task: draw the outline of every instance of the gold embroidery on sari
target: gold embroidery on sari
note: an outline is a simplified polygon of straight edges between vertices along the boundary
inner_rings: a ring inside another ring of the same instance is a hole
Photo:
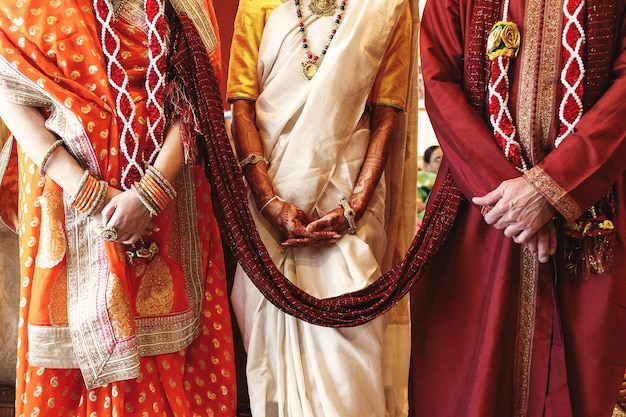
[[[116,340],[123,340],[129,338],[135,334],[133,323],[133,316],[127,296],[127,293],[119,277],[115,273],[110,273],[107,285],[106,295],[107,305],[107,309],[110,313],[111,323]]]
[[[58,191],[47,191],[39,197],[39,203],[41,207],[41,220],[39,249],[37,252],[36,263],[39,268],[51,268],[59,264],[63,259],[65,255],[66,239],[63,222],[64,215],[63,196],[62,192]]]
[[[162,257],[157,255],[147,266],[144,274],[141,278],[141,283],[139,287],[136,302],[136,308],[138,313],[145,316],[165,314],[172,312],[174,293],[173,277],[167,264]]]
[[[67,297],[68,286],[67,285],[67,271],[66,267],[62,267],[54,277],[54,281],[51,289],[50,300],[51,298],[49,317],[50,315],[50,321],[53,326],[68,326],[69,321],[68,320]]]

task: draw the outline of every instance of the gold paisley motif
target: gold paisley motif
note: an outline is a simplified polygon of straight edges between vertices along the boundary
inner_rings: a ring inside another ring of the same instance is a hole
[[[138,313],[145,316],[171,313],[174,299],[174,292],[173,277],[169,268],[161,256],[157,255],[147,267],[144,275],[142,276],[136,299],[136,308]]]
[[[110,273],[107,285],[106,297],[107,299],[107,308],[110,314],[112,327],[114,331],[115,337],[118,340],[126,339],[130,337],[135,333],[134,328],[134,323],[129,301],[125,290],[119,277],[115,273]]]
[[[62,192],[58,191],[52,191],[42,194],[39,198],[39,202],[41,206],[41,223],[39,243],[39,247],[36,258],[36,265],[41,268],[51,268],[59,264],[65,256],[66,238],[63,225],[64,213]]]
[[[64,266],[55,277],[51,288],[49,314],[51,324],[55,326],[67,326],[69,322],[68,318],[67,299],[68,295],[67,278],[67,271]]]

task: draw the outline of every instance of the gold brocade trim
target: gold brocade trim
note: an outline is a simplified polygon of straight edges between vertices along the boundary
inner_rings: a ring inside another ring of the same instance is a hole
[[[534,167],[526,173],[525,177],[561,214],[565,218],[566,224],[569,224],[582,215],[582,210],[578,205],[559,184],[554,181],[544,170],[539,167]]]
[[[216,49],[218,45],[218,41],[212,26],[210,17],[207,13],[203,4],[197,0],[170,0],[170,2],[177,12],[186,14],[190,19],[196,28],[208,52],[210,52]]]
[[[139,28],[143,32],[147,34],[149,29],[146,19],[144,0],[121,0],[113,2],[115,16]]]
[[[515,386],[514,413],[514,417],[526,417],[529,397],[530,373],[532,358],[532,353],[536,316],[537,289],[538,275],[538,261],[525,244],[522,248],[521,277],[520,282],[519,305],[515,365],[515,377],[514,382]]]
[[[517,100],[517,119],[518,135],[524,154],[533,166],[545,156],[545,150],[551,147],[551,134],[554,124],[556,112],[556,101],[559,76],[559,66],[561,46],[562,6],[562,0],[549,0],[544,3],[539,1],[528,1],[524,23],[524,40],[522,44],[520,71],[520,81]],[[540,66],[535,66],[538,61]]]
[[[527,0],[524,18],[524,37],[520,63],[520,80],[517,98],[517,131],[523,153],[533,166],[543,158],[545,151],[551,147],[550,140],[554,122],[558,73],[558,65],[560,54],[562,7],[562,0]],[[525,245],[522,250],[522,262],[515,367],[515,378],[514,417],[526,417],[529,397],[532,350],[535,326],[538,270],[538,261]],[[533,168],[528,172],[538,172]]]

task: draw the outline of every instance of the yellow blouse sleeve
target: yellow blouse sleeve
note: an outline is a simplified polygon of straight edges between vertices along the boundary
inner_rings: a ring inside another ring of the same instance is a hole
[[[226,97],[229,102],[238,99],[256,100],[259,95],[258,65],[259,47],[265,25],[272,11],[277,7],[282,4],[282,0],[241,0],[236,14],[230,55]]]
[[[407,1],[405,12],[400,18],[379,69],[370,97],[369,103],[393,106],[402,109],[406,109],[407,101],[409,80],[411,63],[411,43],[412,23],[410,7]]]

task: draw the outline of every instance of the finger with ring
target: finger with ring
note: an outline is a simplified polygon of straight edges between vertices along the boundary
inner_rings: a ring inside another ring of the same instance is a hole
[[[118,233],[115,227],[104,227],[100,233],[102,238],[106,241],[113,241],[117,240],[118,236]]]

